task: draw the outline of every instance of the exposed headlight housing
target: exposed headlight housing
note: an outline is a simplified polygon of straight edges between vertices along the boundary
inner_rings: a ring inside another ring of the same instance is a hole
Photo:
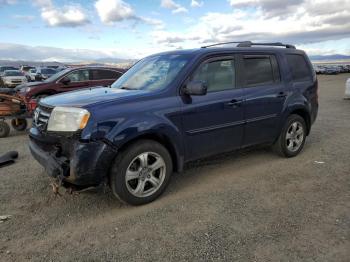
[[[82,129],[86,126],[90,116],[90,113],[86,109],[70,107],[55,107],[52,112],[49,119],[47,131],[74,132]]]

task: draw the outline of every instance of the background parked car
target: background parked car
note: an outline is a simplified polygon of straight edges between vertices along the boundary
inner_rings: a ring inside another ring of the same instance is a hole
[[[0,66],[0,78],[6,70],[18,70],[18,68],[11,66]]]
[[[36,68],[32,68],[34,69],[31,69],[27,72],[26,76],[28,81],[35,81],[35,76],[37,72],[37,69]]]
[[[97,87],[106,86],[110,85],[116,80],[124,73],[123,69],[104,67],[78,67],[76,68],[68,68],[52,76],[46,80],[42,82],[37,82],[27,83],[23,85],[18,86],[17,89],[19,92],[20,96],[24,97],[26,101],[30,101],[32,99],[39,99],[51,95],[59,93],[90,87]]]
[[[339,69],[335,67],[331,66],[327,67],[325,67],[324,74],[331,75],[336,75],[340,73]]]
[[[36,67],[25,65],[21,65],[20,67],[20,71],[21,71],[25,74],[26,73],[31,69],[35,68]]]
[[[6,87],[15,87],[19,85],[27,82],[27,78],[25,76],[21,71],[17,70],[6,70],[1,77],[4,85]]]

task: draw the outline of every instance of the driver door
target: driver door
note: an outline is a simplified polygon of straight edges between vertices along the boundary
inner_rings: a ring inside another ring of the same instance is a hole
[[[89,87],[89,70],[87,69],[79,69],[81,70],[76,70],[69,73],[64,77],[67,78],[71,81],[70,82],[66,84],[62,83],[60,83],[59,92],[65,92],[80,89],[84,88]]]
[[[243,93],[242,89],[236,88],[236,60],[234,56],[225,56],[209,59],[201,64],[190,78],[189,81],[203,81],[207,86],[207,94],[202,96],[194,96],[196,95],[182,97],[184,103],[183,108],[183,125],[187,160],[194,160],[203,157],[235,149],[240,147],[242,143],[244,118],[243,110],[241,106],[243,97]]]

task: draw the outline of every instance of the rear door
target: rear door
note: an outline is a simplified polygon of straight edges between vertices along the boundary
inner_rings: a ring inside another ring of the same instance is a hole
[[[118,78],[123,74],[119,72],[114,70],[104,69],[90,69],[90,86],[108,86],[110,85],[118,79]]]
[[[243,106],[246,124],[245,124],[243,145],[245,146],[273,141],[277,135],[279,123],[277,120],[281,116],[284,104],[287,94],[287,90],[282,81],[279,64],[276,55],[272,54],[265,55],[257,54],[246,54],[240,56],[241,67],[240,71],[244,88],[244,102]]]
[[[208,86],[208,93],[203,96],[182,96],[184,104],[183,109],[183,125],[187,160],[192,160],[237,148],[241,146],[243,134],[243,111],[241,105],[243,93],[241,89],[236,88],[236,60],[234,56],[222,56],[208,59],[201,64],[190,78],[189,81],[202,81]]]

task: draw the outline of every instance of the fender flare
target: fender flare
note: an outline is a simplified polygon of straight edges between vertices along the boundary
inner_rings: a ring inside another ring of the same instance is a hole
[[[109,143],[115,147],[118,152],[122,151],[128,146],[138,140],[142,139],[146,139],[153,140],[162,144],[169,152],[172,158],[173,162],[174,170],[180,172],[183,170],[184,162],[184,149],[183,142],[180,130],[174,125],[170,122],[161,121],[163,118],[157,119],[152,118],[147,121],[143,121],[149,125],[145,126],[140,126],[136,119],[134,123],[127,123],[118,125],[105,136]]]

